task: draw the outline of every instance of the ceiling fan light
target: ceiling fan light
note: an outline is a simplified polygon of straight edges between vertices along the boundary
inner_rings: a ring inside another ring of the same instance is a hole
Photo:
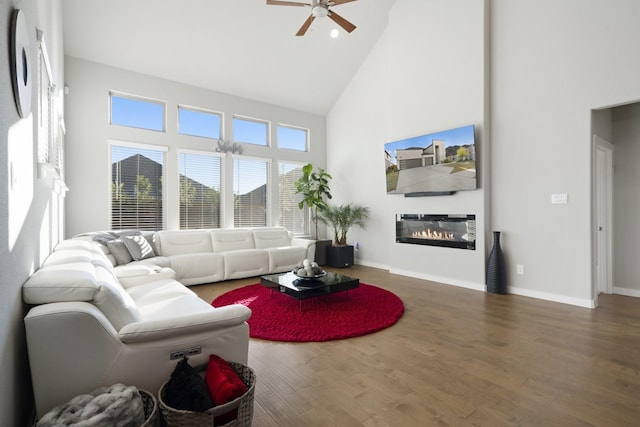
[[[312,11],[312,15],[316,18],[322,18],[328,16],[329,11],[327,7],[323,5],[318,4],[318,5],[313,6]]]

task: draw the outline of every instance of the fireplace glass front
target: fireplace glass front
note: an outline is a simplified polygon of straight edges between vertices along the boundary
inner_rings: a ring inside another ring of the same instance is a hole
[[[475,250],[476,234],[476,228],[475,215],[458,215],[452,214],[438,215],[416,214],[396,214],[396,242],[403,243],[435,246]]]

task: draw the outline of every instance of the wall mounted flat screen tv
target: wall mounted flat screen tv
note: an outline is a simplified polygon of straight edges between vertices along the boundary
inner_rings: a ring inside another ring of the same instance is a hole
[[[476,159],[474,125],[470,125],[462,127],[405,139],[385,144],[385,165],[387,194],[402,194],[407,197],[452,194],[458,191],[473,190],[477,189],[476,174]]]

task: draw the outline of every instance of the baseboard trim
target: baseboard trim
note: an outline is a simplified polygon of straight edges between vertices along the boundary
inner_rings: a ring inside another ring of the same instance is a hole
[[[536,291],[520,288],[509,287],[508,291],[513,294],[528,297],[555,302],[592,309],[597,307],[596,300],[590,299],[584,299],[571,297],[543,292]]]
[[[613,286],[613,293],[616,294],[626,296],[635,297],[640,298],[640,290],[627,288],[617,287]]]
[[[473,282],[455,280],[451,278],[431,275],[407,270],[397,269],[393,269],[388,266],[369,262],[362,260],[356,260],[357,264],[375,268],[386,269],[390,273],[439,283],[484,292],[486,291],[486,285]],[[516,295],[528,297],[575,306],[592,309],[597,308],[597,300],[577,298],[520,288],[514,287],[508,287],[508,293]],[[629,296],[640,297],[640,290],[620,288],[614,287],[614,293]]]
[[[389,271],[390,269],[389,265],[382,264],[366,261],[359,259],[354,260],[354,264],[362,265],[368,267],[376,268],[385,270]]]
[[[486,288],[485,284],[480,284],[471,282],[456,280],[449,278],[424,274],[406,270],[396,269],[392,269],[388,272],[395,274],[436,282],[442,284],[455,286],[484,292]]]

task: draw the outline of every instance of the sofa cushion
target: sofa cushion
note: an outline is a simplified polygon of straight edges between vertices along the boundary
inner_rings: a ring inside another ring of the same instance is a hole
[[[296,246],[286,246],[284,247],[276,247],[265,249],[268,253],[269,259],[269,273],[277,273],[291,270],[298,265],[305,259],[307,252],[305,248]]]
[[[161,255],[166,256],[178,255],[192,253],[213,252],[213,249],[210,235],[207,231],[201,230],[163,230],[156,233],[157,239],[157,243]]]
[[[124,236],[122,239],[126,247],[132,258],[136,261],[156,256],[156,254],[150,243],[148,242],[146,238],[141,235],[136,235],[132,236]]]
[[[114,269],[114,272],[118,280],[125,289],[142,284],[164,279],[175,279],[176,274],[174,270],[170,268],[157,266],[152,264],[141,264],[130,264],[125,266],[121,266],[119,269]]]
[[[43,304],[57,302],[82,301],[92,301],[100,286],[96,283],[95,268],[91,262],[71,262],[61,264],[45,265],[33,274],[31,276],[23,286],[23,299],[28,304]]]
[[[211,311],[211,305],[200,298],[192,291],[175,280],[168,279],[151,282],[131,287],[126,290],[136,305],[143,321],[151,321],[170,320],[172,316],[178,316],[187,314],[191,315],[195,315],[199,313],[207,313]]]
[[[67,250],[72,249],[93,250],[94,246],[90,240],[72,239],[68,239],[60,242],[55,246],[54,251]]]
[[[109,320],[115,329],[119,330],[127,324],[140,321],[141,317],[135,302],[113,275],[110,271],[101,267],[96,267],[96,278],[99,288],[94,297],[93,302]]]
[[[267,251],[262,249],[245,249],[225,252],[223,253],[224,259],[225,280],[264,275],[268,273],[269,260]]]
[[[58,265],[68,263],[91,263],[94,255],[90,250],[78,249],[69,249],[67,250],[62,250],[53,252],[47,257],[43,263],[43,267],[45,266]]]
[[[280,227],[274,227],[272,228],[256,228],[251,230],[254,236],[255,248],[261,249],[277,247],[282,247],[291,246],[291,238],[288,231],[284,228]]]
[[[114,270],[118,270],[120,268],[125,267],[129,265],[146,265],[157,266],[170,269],[171,265],[169,257],[161,256],[156,256],[149,258],[143,259],[139,261],[133,261],[127,265],[119,266],[114,267]]]
[[[170,256],[171,267],[176,273],[176,279],[186,285],[191,285],[197,283],[203,283],[219,281],[224,279],[224,261],[223,254],[210,253],[196,253]]]
[[[255,249],[255,243],[253,233],[248,229],[217,229],[215,230],[211,230],[211,237],[213,244],[213,250],[217,253],[247,249]]]

